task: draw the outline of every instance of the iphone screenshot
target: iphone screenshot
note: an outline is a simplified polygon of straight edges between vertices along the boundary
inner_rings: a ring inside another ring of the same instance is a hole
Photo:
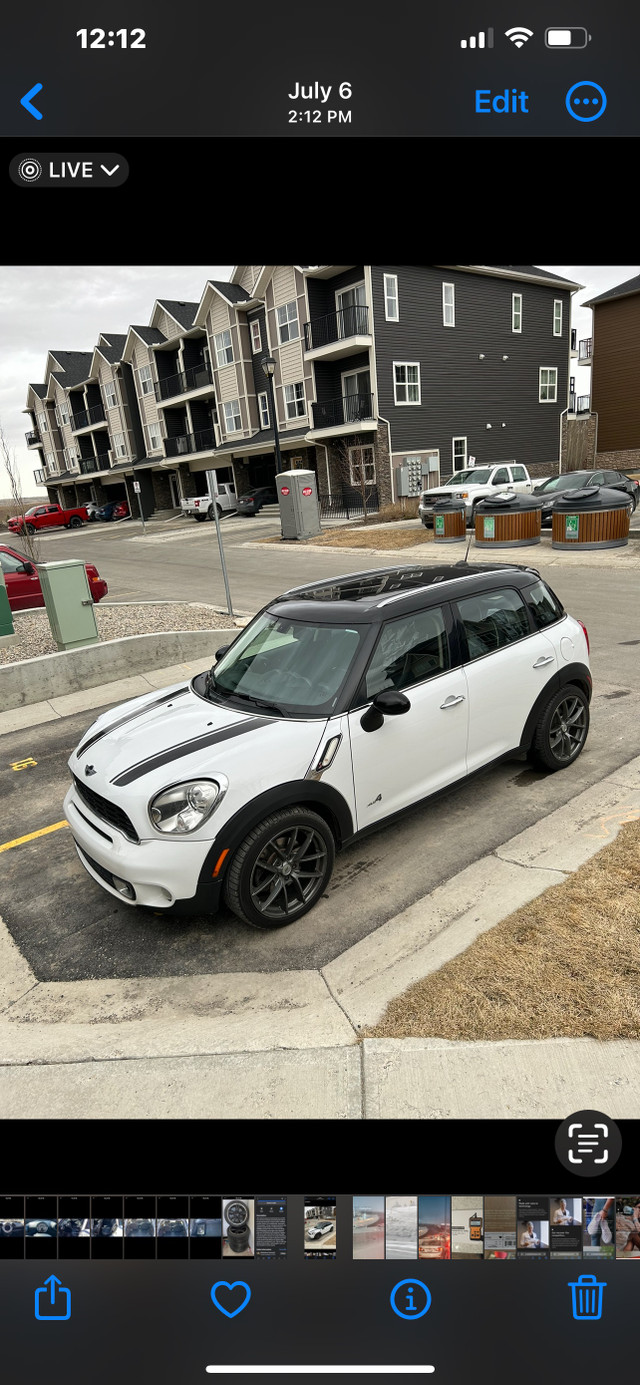
[[[488,4],[254,4],[34,4],[4,14],[0,91],[3,251],[0,267],[0,1307],[3,1385],[205,1385],[206,1381],[431,1377],[442,1385],[606,1379],[633,1327],[640,1228],[640,246],[634,200],[640,118],[637,73],[640,14],[627,0],[488,0]]]

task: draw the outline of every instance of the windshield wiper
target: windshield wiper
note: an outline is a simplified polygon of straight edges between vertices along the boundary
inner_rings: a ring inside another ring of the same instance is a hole
[[[235,698],[249,702],[261,709],[270,710],[281,716],[285,714],[284,709],[279,705],[270,701],[257,698],[244,693],[234,690],[226,693],[226,697]],[[219,691],[217,684],[214,691]]]

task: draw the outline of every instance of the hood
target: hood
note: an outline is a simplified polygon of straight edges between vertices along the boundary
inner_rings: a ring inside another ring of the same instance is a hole
[[[151,836],[147,807],[150,798],[168,786],[194,777],[215,777],[217,771],[229,780],[227,799],[230,812],[247,801],[249,785],[251,799],[277,782],[304,778],[325,731],[326,718],[303,720],[261,714],[258,708],[241,711],[209,702],[195,693],[189,684],[182,685],[121,705],[95,721],[69,759],[69,769],[87,789],[125,808],[141,837]],[[202,829],[202,836],[215,836],[216,813]]]

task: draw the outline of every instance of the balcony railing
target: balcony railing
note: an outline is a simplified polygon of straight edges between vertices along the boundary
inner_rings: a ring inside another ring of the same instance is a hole
[[[109,468],[110,464],[109,452],[103,452],[93,457],[79,458],[79,468],[82,474],[87,474],[105,470]]]
[[[579,342],[578,355],[578,361],[588,361],[592,359],[593,338],[584,339]]]
[[[25,433],[27,446],[42,445],[42,441],[38,429],[33,429]]]
[[[210,367],[205,361],[196,366],[161,379],[155,384],[156,399],[162,400],[192,391],[206,386],[213,383]]]
[[[215,434],[213,429],[207,429],[191,434],[185,434],[167,438],[164,440],[165,456],[170,457],[210,450],[215,447]]]
[[[315,319],[304,324],[305,348],[308,351],[354,336],[369,336],[369,308],[364,305],[353,305],[346,308]]]
[[[91,407],[86,410],[82,410],[73,416],[72,431],[76,432],[90,425],[106,421],[103,405],[101,403]]]
[[[572,391],[569,396],[569,412],[574,413],[590,413],[590,396],[577,396]]]
[[[312,405],[314,429],[319,429],[351,424],[373,418],[373,393],[360,393],[343,397],[336,398],[326,402],[316,402]]]

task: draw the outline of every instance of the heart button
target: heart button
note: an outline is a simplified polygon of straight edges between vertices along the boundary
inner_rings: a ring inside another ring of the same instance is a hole
[[[244,1281],[236,1281],[232,1283],[225,1281],[217,1281],[211,1288],[211,1298],[214,1305],[218,1310],[230,1319],[238,1315],[247,1305],[251,1297],[251,1287]],[[227,1306],[220,1300],[225,1298],[233,1303],[233,1298],[229,1299],[234,1290],[243,1290],[244,1294],[241,1302],[234,1307]]]

